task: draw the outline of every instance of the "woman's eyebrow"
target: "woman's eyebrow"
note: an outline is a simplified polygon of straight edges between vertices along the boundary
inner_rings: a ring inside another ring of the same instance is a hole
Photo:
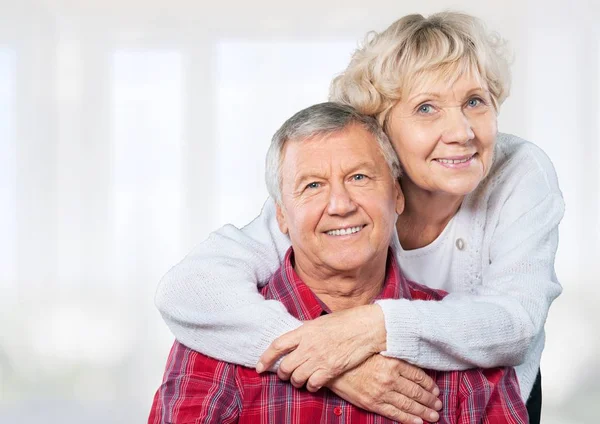
[[[420,97],[434,98],[437,99],[441,97],[441,95],[440,93],[428,92],[421,92],[414,95],[408,99],[408,102],[411,102],[419,98]]]

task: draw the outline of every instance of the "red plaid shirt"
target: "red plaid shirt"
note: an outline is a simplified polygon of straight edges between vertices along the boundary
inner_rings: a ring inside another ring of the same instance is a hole
[[[210,358],[175,342],[169,355],[163,382],[155,395],[148,424],[173,423],[180,424],[203,423],[296,424],[315,423],[338,424],[342,423],[363,424],[381,424],[395,422],[353,406],[327,389],[322,389],[315,393],[296,388],[271,373],[257,374],[255,370]],[[443,403],[439,423],[471,424],[476,423],[528,423],[527,411],[521,397],[515,373],[512,368],[495,368],[484,370],[477,369],[448,372],[427,371],[440,388],[440,398]],[[301,320],[310,320],[330,311],[299,278],[292,266],[291,258],[294,251],[290,248],[281,267],[261,291],[265,298],[278,300],[283,303],[291,314]],[[404,278],[392,254],[389,253],[386,280],[378,299],[391,298],[405,298],[415,300],[439,300],[445,296],[444,292],[416,284]]]

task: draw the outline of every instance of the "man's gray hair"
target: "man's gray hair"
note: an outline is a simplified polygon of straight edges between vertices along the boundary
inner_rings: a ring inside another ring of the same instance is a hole
[[[351,124],[357,124],[361,126],[374,136],[378,143],[394,179],[398,179],[401,173],[399,160],[387,136],[376,120],[372,117],[360,114],[350,106],[332,102],[326,102],[311,106],[298,112],[286,121],[274,135],[266,157],[266,165],[265,176],[268,192],[277,204],[281,204],[281,171],[284,147],[288,141],[302,141],[310,139],[316,136],[327,136],[343,130]]]

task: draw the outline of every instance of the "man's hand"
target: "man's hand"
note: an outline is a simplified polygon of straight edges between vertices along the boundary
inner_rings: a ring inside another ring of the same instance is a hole
[[[356,406],[405,424],[422,424],[423,420],[434,422],[438,421],[439,415],[436,411],[441,409],[443,403],[437,398],[439,390],[431,378],[421,369],[398,359],[385,357],[378,354],[373,356],[356,368],[343,374],[329,383],[328,387],[339,396]]]
[[[270,346],[262,355],[256,368],[258,373],[271,368],[280,357],[287,354],[280,364],[277,374],[283,380],[290,380],[295,387],[302,387],[305,383],[308,390],[313,392],[324,386],[334,378],[354,368],[373,355],[386,349],[386,334],[383,313],[378,305],[366,305],[322,316],[314,320],[306,322],[300,327],[279,337]]]

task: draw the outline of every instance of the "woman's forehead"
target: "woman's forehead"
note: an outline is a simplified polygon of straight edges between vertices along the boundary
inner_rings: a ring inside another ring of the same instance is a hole
[[[488,90],[487,84],[485,80],[477,69],[473,68],[462,69],[454,67],[449,67],[445,69],[436,69],[427,71],[414,76],[402,97],[404,102],[422,94],[434,94],[439,95],[455,93],[477,89]]]

